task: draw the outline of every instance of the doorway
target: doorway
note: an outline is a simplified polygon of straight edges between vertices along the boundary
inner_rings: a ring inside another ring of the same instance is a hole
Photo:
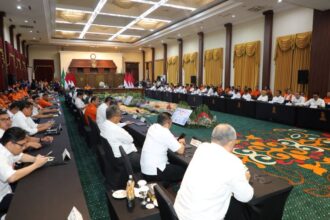
[[[48,60],[38,59],[34,59],[33,62],[33,68],[35,75],[35,80],[40,81],[40,80],[49,82],[53,80],[54,78],[54,60]]]
[[[126,73],[132,73],[135,82],[139,81],[139,62],[125,62],[125,67]]]

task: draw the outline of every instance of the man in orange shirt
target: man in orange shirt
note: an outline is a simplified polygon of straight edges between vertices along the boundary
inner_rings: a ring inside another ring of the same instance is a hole
[[[39,105],[43,108],[52,106],[53,105],[52,103],[48,101],[48,95],[49,94],[45,93],[41,96],[43,97],[38,100],[38,105]]]
[[[330,105],[330,92],[327,92],[327,95],[324,99],[324,101],[326,105]]]
[[[260,91],[258,85],[257,87],[256,85],[255,90],[252,91],[251,95],[253,99],[257,99],[260,95]]]
[[[91,99],[90,103],[89,103],[85,109],[85,120],[87,125],[88,123],[88,117],[90,117],[95,123],[96,121],[96,116],[97,108],[99,104],[99,97],[95,96],[94,95]]]

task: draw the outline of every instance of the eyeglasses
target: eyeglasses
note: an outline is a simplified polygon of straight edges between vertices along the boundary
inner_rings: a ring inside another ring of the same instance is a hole
[[[10,119],[10,117],[6,117],[8,118],[0,118],[0,121],[9,121]]]
[[[25,143],[23,144],[20,144],[16,142],[12,142],[17,145],[18,145],[23,148],[25,147],[25,145],[24,147]]]

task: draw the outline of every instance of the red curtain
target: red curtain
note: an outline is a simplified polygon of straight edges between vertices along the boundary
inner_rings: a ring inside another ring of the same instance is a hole
[[[16,76],[16,80],[18,81],[22,80],[22,75],[21,60],[20,54],[18,50],[14,49],[15,53],[15,62]]]
[[[4,47],[2,38],[0,38],[0,90],[4,90],[5,88],[5,71],[6,65],[5,60]]]
[[[40,80],[47,81],[49,82],[53,80],[54,76],[54,60],[46,60],[34,59],[33,65],[33,69],[35,74],[35,79],[39,81]]]
[[[15,58],[15,50],[13,46],[8,42],[6,40],[5,44],[6,48],[7,62],[7,66],[8,74],[11,75],[16,76]]]

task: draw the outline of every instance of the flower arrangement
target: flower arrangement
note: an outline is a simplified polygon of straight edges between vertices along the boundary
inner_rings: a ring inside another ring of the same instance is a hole
[[[189,119],[187,123],[189,127],[207,127],[207,128],[215,126],[217,122],[217,120],[216,116],[213,116],[208,107],[209,106],[203,105],[201,105],[197,107],[190,116]]]

